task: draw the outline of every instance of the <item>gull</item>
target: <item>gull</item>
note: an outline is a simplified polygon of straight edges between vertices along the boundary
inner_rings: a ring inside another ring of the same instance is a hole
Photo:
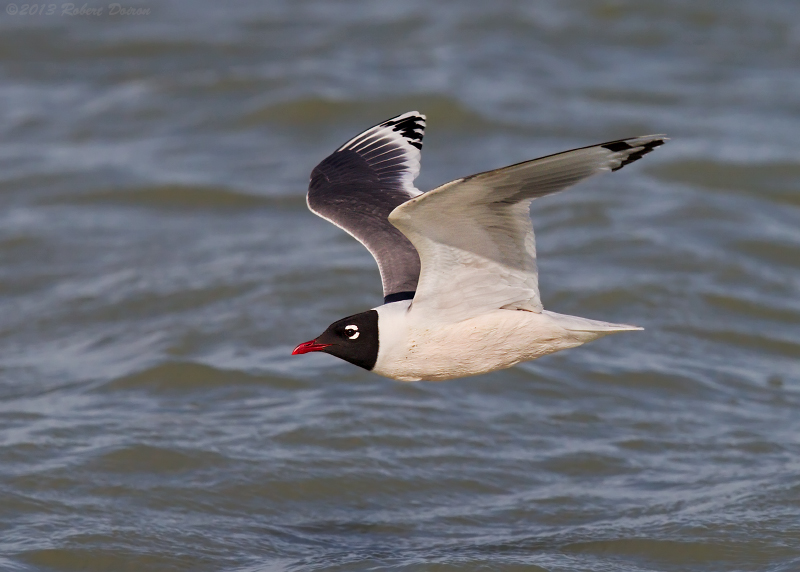
[[[587,343],[609,334],[643,328],[544,311],[539,293],[534,234],[529,209],[533,200],[568,188],[593,175],[621,169],[668,141],[662,134],[623,139],[566,151],[457,179],[422,194],[413,183],[419,172],[425,116],[413,110],[385,121],[353,137],[315,167],[311,174],[306,201],[311,211],[349,233],[367,248],[379,266],[385,302],[378,307],[336,321],[315,339],[298,345],[292,353],[324,352],[380,375],[402,381],[438,381],[486,373]]]

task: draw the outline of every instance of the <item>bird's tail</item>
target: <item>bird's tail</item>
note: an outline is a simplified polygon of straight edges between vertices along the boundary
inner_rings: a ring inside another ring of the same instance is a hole
[[[644,328],[632,325],[611,323],[600,321],[574,316],[560,314],[544,310],[543,313],[558,323],[558,325],[567,330],[577,332],[591,332],[603,335],[617,332],[643,330]]]

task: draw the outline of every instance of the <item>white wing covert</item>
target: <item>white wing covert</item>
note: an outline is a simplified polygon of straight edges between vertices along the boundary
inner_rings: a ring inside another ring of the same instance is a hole
[[[533,199],[563,190],[595,174],[617,170],[647,154],[667,140],[663,135],[652,135],[605,143],[564,152],[455,180],[401,204],[391,212],[388,220],[407,237],[418,251],[421,261],[421,272],[411,310],[425,313],[428,320],[456,322],[499,308],[515,309],[542,312],[542,307],[538,287],[534,234],[528,208]]]

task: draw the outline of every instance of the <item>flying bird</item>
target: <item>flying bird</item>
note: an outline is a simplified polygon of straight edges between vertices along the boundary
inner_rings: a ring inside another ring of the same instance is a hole
[[[383,122],[350,139],[313,169],[306,200],[311,211],[349,233],[366,247],[378,263],[384,292],[384,305],[334,322],[319,337],[297,346],[292,353],[325,352],[380,375],[402,381],[444,380],[490,372],[583,344],[612,333],[643,329],[632,325],[610,323],[544,311],[539,293],[534,234],[528,208],[533,200],[567,188],[595,174],[622,169],[667,141],[663,134],[634,137],[571,150],[458,179],[422,194],[412,183],[418,174],[426,117],[413,110]]]

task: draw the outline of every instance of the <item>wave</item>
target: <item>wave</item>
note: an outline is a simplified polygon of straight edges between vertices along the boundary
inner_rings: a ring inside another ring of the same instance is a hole
[[[208,365],[191,362],[168,362],[156,365],[139,372],[114,379],[103,385],[100,389],[112,391],[121,390],[142,390],[160,393],[182,392],[194,390],[225,388],[234,385],[260,383],[264,381],[264,377],[251,375],[241,371],[219,369]]]
[[[419,95],[408,95],[377,100],[337,100],[320,97],[310,97],[266,105],[243,116],[241,121],[247,124],[258,123],[269,123],[288,124],[293,126],[316,125],[323,123],[342,123],[344,119],[355,125],[368,125],[408,110],[417,110],[427,115],[430,120],[434,120],[440,129],[446,127],[452,129],[462,127],[481,130],[502,126],[466,107],[456,98],[435,94],[423,94]]]
[[[178,185],[151,185],[122,189],[106,189],[70,195],[63,195],[42,201],[46,204],[105,205],[115,205],[162,209],[179,208],[202,209],[246,209],[275,207],[279,206],[305,208],[304,196],[268,196],[248,194],[221,187]]]
[[[712,190],[733,191],[789,205],[800,206],[800,163],[792,162],[774,162],[747,164],[701,160],[684,160],[651,167],[650,172],[662,179]]]

